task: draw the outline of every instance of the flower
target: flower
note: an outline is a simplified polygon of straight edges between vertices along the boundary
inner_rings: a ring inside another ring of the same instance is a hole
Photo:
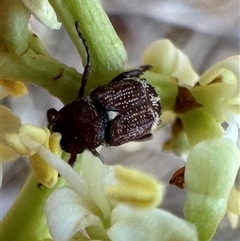
[[[125,240],[142,241],[148,240],[151,241],[165,240],[169,241],[173,240],[178,241],[182,240],[183,241],[192,240],[190,241],[198,240],[196,232],[195,227],[171,214],[170,213],[160,209],[152,209],[148,211],[138,210],[132,209],[128,207],[124,206],[117,206],[113,211],[112,217],[113,223],[112,227],[108,231],[108,235],[110,238],[110,240],[117,241]]]
[[[199,236],[199,240],[210,240],[215,233],[218,225],[227,211],[228,200],[231,190],[234,186],[235,179],[239,168],[239,150],[236,145],[236,144],[226,139],[214,139],[210,140],[204,141],[195,146],[190,152],[187,160],[184,177],[186,193],[184,204],[184,213],[187,220],[195,224],[197,228]]]
[[[199,235],[199,240],[210,240],[216,231],[216,229],[226,212],[233,228],[237,227],[240,214],[239,208],[240,202],[240,193],[234,186],[234,184],[240,164],[239,157],[239,150],[236,144],[237,143],[238,135],[237,119],[233,117],[228,128],[222,138],[215,139],[201,142],[191,149],[186,163],[186,167],[181,168],[174,173],[170,183],[186,190],[186,195],[184,205],[184,211],[186,219],[196,225]]]
[[[31,168],[36,178],[44,185],[50,188],[56,184],[58,177],[58,172],[49,165],[32,149],[27,147],[23,142],[23,138],[21,136],[21,132],[26,132],[31,137],[31,141],[35,141],[41,145],[44,145],[57,155],[61,155],[60,141],[61,137],[59,133],[55,133],[51,135],[47,128],[40,128],[30,125],[22,125],[20,119],[16,116],[7,108],[3,106],[0,106],[1,120],[1,125],[2,127],[0,132],[1,142],[1,157],[2,162],[12,161],[16,159],[20,156],[28,156],[29,158]],[[1,181],[2,179],[2,173],[1,175]]]
[[[240,213],[240,191],[235,188],[237,187],[233,187],[230,193],[228,201],[227,215],[229,219],[231,225],[233,229],[237,228],[238,226],[239,219]]]
[[[23,95],[27,93],[27,89],[25,85],[20,81],[2,80],[0,79],[1,92],[0,93],[0,99],[1,99],[9,95],[9,96],[14,97],[18,97]]]
[[[164,150],[172,150],[178,155],[194,146],[202,141],[221,137],[224,133],[224,129],[220,125],[225,122],[229,123],[230,119],[235,115],[239,115],[240,102],[239,89],[239,69],[240,56],[232,56],[216,64],[199,77],[193,70],[187,57],[177,49],[167,40],[160,40],[151,44],[145,51],[143,55],[144,64],[151,64],[153,67],[146,75],[149,82],[153,84],[161,97],[163,110],[163,120],[168,120],[175,119],[172,128],[172,135],[170,139],[166,141],[163,147]],[[171,111],[171,115],[167,114]]]
[[[69,240],[76,235],[80,235],[81,240],[120,240],[158,240],[160,236],[162,240],[197,240],[196,235],[195,228],[184,221],[165,211],[156,208],[162,198],[162,186],[151,177],[135,170],[128,169],[118,166],[105,166],[98,158],[93,157],[91,153],[86,153],[82,162],[81,176],[77,176],[82,181],[74,181],[72,177],[76,174],[61,175],[71,181],[70,187],[64,187],[57,190],[50,196],[46,203],[45,212],[48,222],[50,232],[54,240],[63,241]]]

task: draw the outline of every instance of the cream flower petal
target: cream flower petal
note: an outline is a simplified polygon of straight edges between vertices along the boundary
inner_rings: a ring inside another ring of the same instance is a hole
[[[216,64],[207,70],[200,78],[198,85],[191,89],[191,93],[192,93],[197,102],[204,106],[205,111],[212,115],[215,119],[221,122],[227,121],[228,122],[233,115],[239,115],[240,101],[239,89],[240,85],[240,56],[232,56]]]
[[[227,211],[227,216],[230,222],[231,228],[233,229],[237,229],[239,226],[239,215],[237,215],[229,211]]]
[[[85,182],[89,184],[88,186],[89,194],[92,198],[92,199],[95,203],[100,209],[105,218],[109,218],[111,210],[110,205],[107,199],[106,194],[106,190],[105,190],[107,185],[113,182],[114,178],[113,173],[113,167],[109,166],[103,165],[99,158],[95,157],[89,152],[84,155],[84,157],[82,165],[82,176],[85,181]]]
[[[137,211],[128,207],[124,206],[118,206],[113,210],[112,215],[112,220],[114,220],[111,227],[107,232],[109,236],[112,241],[121,241],[125,240],[138,241],[147,241],[145,240],[157,241],[161,240],[162,241],[197,241],[197,234],[194,226],[188,223],[165,211],[158,209],[152,209],[148,211]]]
[[[240,194],[239,190],[238,190],[234,187],[231,191],[228,202],[228,210],[232,213],[236,214],[236,215],[240,216]]]
[[[47,26],[51,29],[58,29],[61,27],[61,23],[58,22],[56,14],[52,7],[49,3],[48,0],[40,0],[42,1],[36,0],[22,0],[22,1],[25,5],[36,18],[41,22]]]
[[[46,203],[44,211],[46,215],[48,222],[50,232],[54,240],[61,241],[68,241],[73,235],[89,226],[96,225],[102,227],[101,220],[96,216],[91,213],[81,202],[81,198],[70,188],[66,187],[58,190],[53,193],[49,198]]]
[[[210,68],[200,77],[199,81],[200,85],[207,85],[213,81],[215,79],[221,75],[222,75],[223,79],[223,82],[230,84],[235,84],[237,83],[239,88],[239,82],[240,62],[240,56],[232,56],[220,62],[219,62]],[[236,92],[238,90],[240,89],[236,88]]]
[[[153,67],[152,71],[159,74],[171,77],[176,77],[179,81],[179,85],[183,86],[187,85],[194,86],[194,85],[198,79],[198,76],[192,68],[190,63],[187,57],[168,40],[164,39],[160,40],[154,42],[147,47],[143,55],[143,60],[144,64],[151,64]]]
[[[222,83],[216,83],[214,84],[197,86],[191,90],[192,93],[194,97],[198,103],[204,106],[204,110],[207,112],[216,119],[221,122],[227,121],[235,114],[239,114],[239,109],[240,103],[239,94],[236,95],[236,91],[237,85]]]

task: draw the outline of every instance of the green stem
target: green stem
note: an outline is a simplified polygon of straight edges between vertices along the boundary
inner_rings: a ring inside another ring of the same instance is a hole
[[[43,208],[46,200],[51,193],[52,193],[53,189],[48,189],[42,185],[39,189],[38,187],[38,183],[36,179],[31,175],[28,179],[16,200],[13,205],[4,217],[2,221],[1,230],[2,228],[1,240],[8,241],[32,241],[43,240],[51,237],[48,232],[47,223],[46,219],[43,213]]]
[[[30,49],[22,56],[21,59],[13,57],[12,55],[6,52],[1,52],[0,54],[1,78],[8,80],[19,80],[23,82],[37,85],[46,89],[53,95],[57,97],[65,104],[66,104],[76,99],[77,94],[80,83],[81,76],[76,70],[65,65],[47,56],[43,55],[38,55]]]
[[[29,31],[28,30],[28,23],[31,16],[30,12],[29,12],[21,1],[11,0],[1,0],[0,3],[0,36],[3,40],[10,53],[15,56],[19,56],[27,50],[28,46]]]
[[[102,84],[108,83],[114,76],[123,71],[127,60],[126,52],[122,43],[115,31],[109,19],[103,9],[99,0],[78,0],[80,1],[72,0],[49,0],[50,3],[56,12],[73,42],[83,59],[83,62],[86,63],[86,57],[85,50],[75,28],[75,21],[78,21],[79,27],[87,42],[90,49],[90,53],[92,61],[91,71],[88,83],[86,87],[86,94],[93,88]]]

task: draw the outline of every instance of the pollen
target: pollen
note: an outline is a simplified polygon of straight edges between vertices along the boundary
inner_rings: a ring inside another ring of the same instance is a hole
[[[31,169],[36,179],[40,182],[45,186],[49,188],[53,188],[55,185],[58,179],[58,174],[56,170],[52,167],[43,159],[37,154],[35,154],[29,158]]]
[[[23,83],[19,81],[5,80],[1,79],[0,82],[1,89],[0,94],[0,99],[4,98],[5,96],[18,97],[27,94],[27,92],[28,92],[26,87]]]
[[[30,156],[34,154],[35,152],[32,150],[28,148],[22,143],[20,138],[18,134],[14,133],[9,133],[5,135],[5,138],[9,146],[20,155],[25,156]]]
[[[31,145],[32,141],[33,143],[37,143],[33,145],[33,149],[43,145],[49,149],[53,154],[60,156],[62,151],[60,147],[60,143],[61,135],[57,133],[50,135],[50,131],[46,128],[40,128],[30,125],[24,125],[20,127],[20,131],[19,135],[22,142],[27,146]],[[36,153],[29,157],[29,160],[32,172],[36,179],[45,186],[49,188],[53,188],[58,180],[58,174],[56,170],[51,166],[42,158]]]
[[[152,177],[144,173],[135,170],[129,169],[119,166],[115,168],[115,173],[117,180],[117,184],[109,187],[108,192],[108,196],[112,199],[118,202],[127,204],[142,209],[151,208],[155,207],[159,205],[162,199],[163,195],[163,186],[159,183]]]

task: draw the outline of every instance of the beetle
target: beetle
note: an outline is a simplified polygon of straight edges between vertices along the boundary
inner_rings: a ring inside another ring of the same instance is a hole
[[[96,150],[100,145],[111,146],[117,146],[132,141],[146,140],[152,137],[152,130],[156,128],[160,123],[161,109],[160,99],[154,88],[141,76],[146,71],[151,69],[151,65],[146,65],[120,74],[111,80],[109,84],[103,85],[93,89],[87,97],[83,98],[84,91],[88,78],[91,67],[91,63],[90,50],[84,37],[78,27],[78,22],[75,22],[75,27],[78,34],[84,45],[87,55],[87,63],[84,69],[81,81],[81,86],[76,100],[68,104],[58,111],[55,109],[48,109],[47,116],[51,132],[59,132],[62,136],[60,143],[62,149],[71,154],[69,162],[72,165],[75,161],[76,155],[87,150],[91,151],[95,155],[100,156]]]

